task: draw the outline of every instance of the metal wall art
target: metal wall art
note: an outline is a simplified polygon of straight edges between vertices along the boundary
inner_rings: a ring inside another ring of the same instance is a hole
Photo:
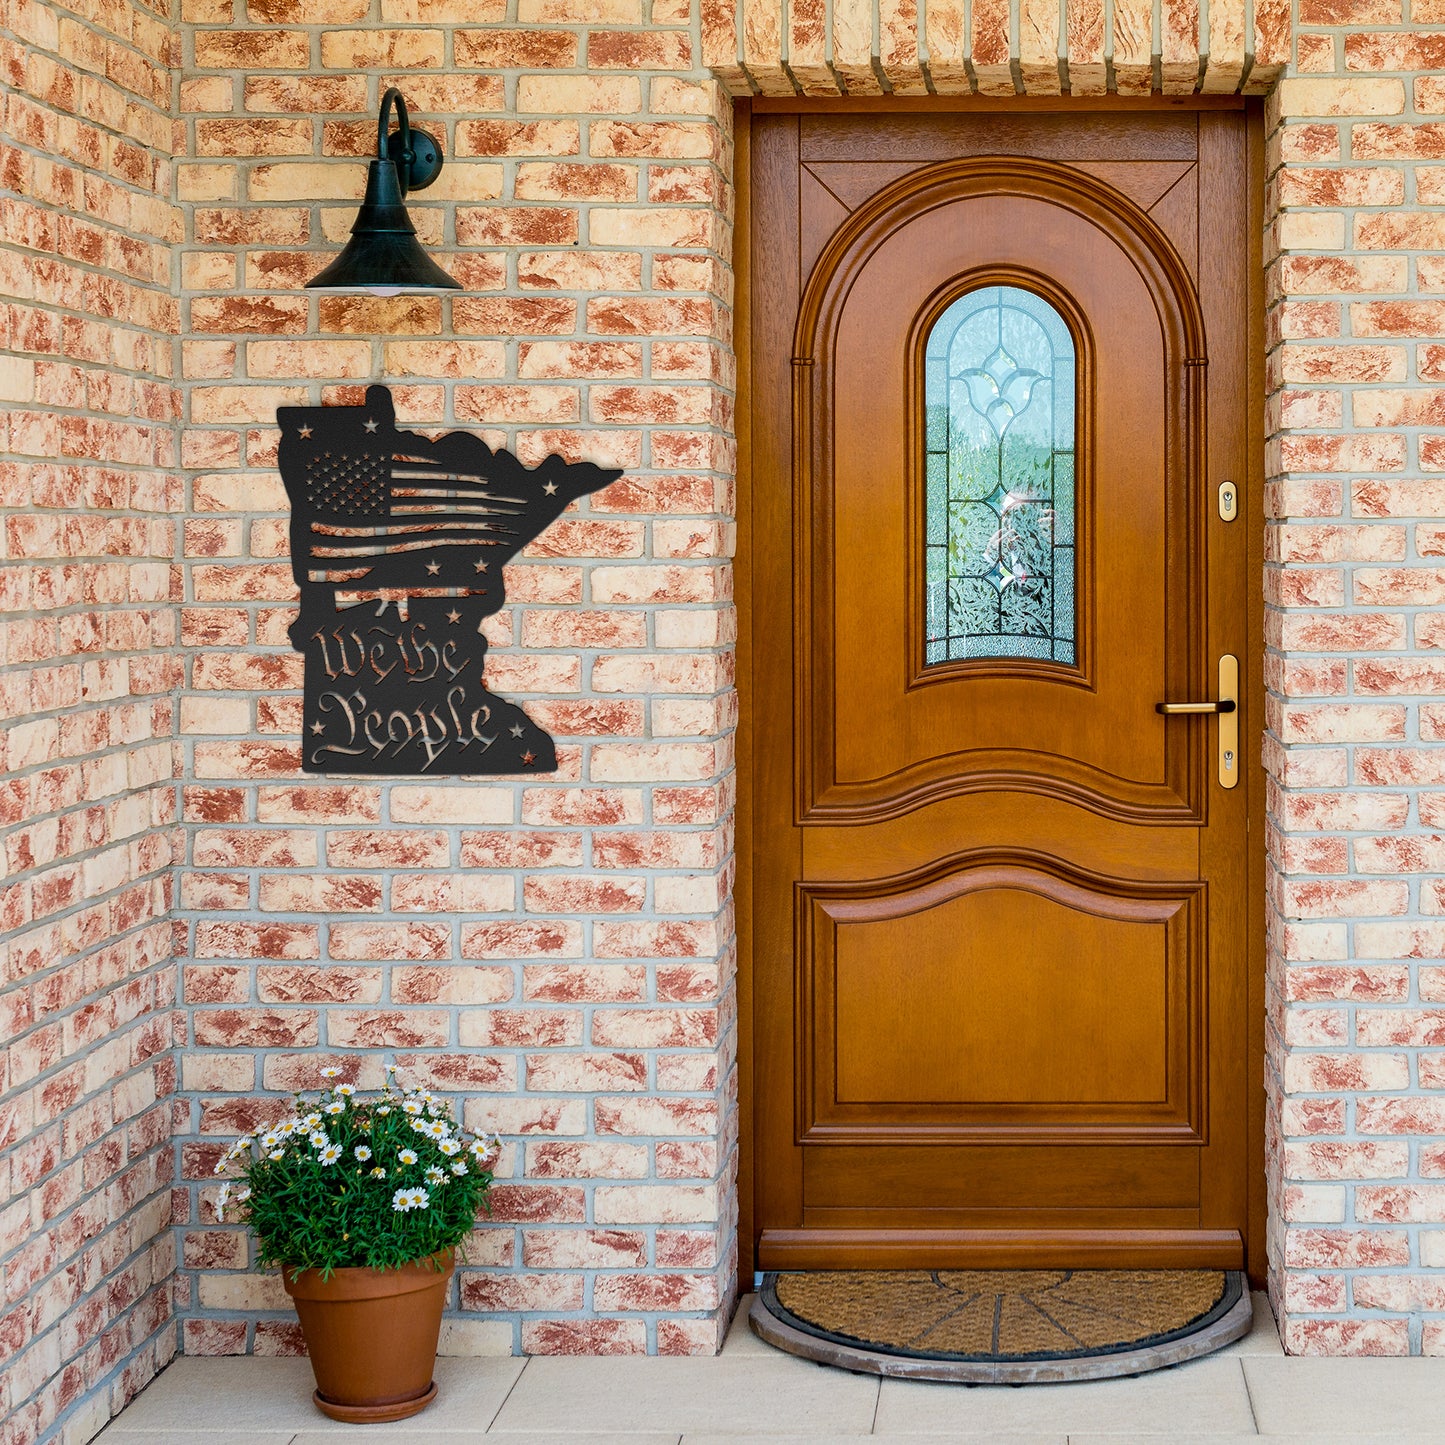
[[[554,741],[521,710],[486,687],[484,620],[504,606],[503,566],[577,498],[615,481],[621,471],[549,457],[534,469],[466,432],[451,432],[435,440],[397,428],[389,389],[372,385],[362,406],[280,408],[279,466],[292,509],[290,535],[293,572],[301,593],[300,613],[289,634],[305,661],[302,761],[305,771],[405,775],[477,774],[556,771]]]

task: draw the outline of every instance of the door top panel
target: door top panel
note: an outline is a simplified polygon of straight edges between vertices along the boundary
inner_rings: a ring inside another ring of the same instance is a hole
[[[1060,113],[1054,114],[915,115],[890,117],[884,126],[874,114],[804,115],[800,123],[800,158],[803,162],[850,161],[927,162],[972,155],[1026,155],[1060,159],[1152,161],[1163,160],[1195,161],[1199,151],[1197,113]]]

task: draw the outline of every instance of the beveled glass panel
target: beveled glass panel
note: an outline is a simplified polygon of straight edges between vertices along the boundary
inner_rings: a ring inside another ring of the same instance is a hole
[[[1071,664],[1076,661],[1075,574],[1075,351],[1068,325],[1052,305],[1032,292],[1013,286],[991,286],[967,293],[949,306],[931,329],[925,349],[925,510],[926,664],[981,658],[1038,658]]]

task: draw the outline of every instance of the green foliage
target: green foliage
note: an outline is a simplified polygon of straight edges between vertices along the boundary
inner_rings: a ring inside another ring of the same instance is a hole
[[[484,1209],[501,1140],[476,1137],[456,1126],[449,1104],[426,1091],[397,1086],[389,1074],[386,1089],[367,1099],[347,1084],[330,1085],[313,1098],[297,1093],[294,1115],[274,1127],[258,1129],[236,1141],[215,1169],[226,1176],[217,1205],[218,1219],[229,1213],[248,1222],[259,1243],[258,1266],[321,1270],[325,1276],[342,1267],[396,1268],[460,1245],[473,1228],[479,1209]]]

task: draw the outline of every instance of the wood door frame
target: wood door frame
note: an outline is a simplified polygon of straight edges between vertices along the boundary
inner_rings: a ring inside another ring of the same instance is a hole
[[[734,105],[734,350],[737,366],[735,599],[738,625],[736,685],[739,699],[735,825],[738,1028],[738,1289],[750,1290],[755,1267],[755,1168],[752,928],[753,799],[752,630],[754,623],[751,506],[752,421],[751,126],[753,114],[823,115],[867,112],[885,115],[1009,112],[1021,113],[1245,110],[1248,128],[1247,263],[1250,276],[1247,399],[1250,416],[1246,495],[1254,500],[1239,520],[1247,527],[1247,576],[1253,581],[1247,599],[1247,630],[1254,643],[1244,662],[1242,685],[1262,726],[1264,714],[1264,421],[1265,307],[1262,233],[1265,183],[1263,102],[1235,97],[1190,96],[1131,99],[1020,96],[1000,99],[978,97],[934,98],[742,99]],[[1265,788],[1258,753],[1252,753],[1256,784],[1249,789],[1247,856],[1251,884],[1248,901],[1248,1054],[1250,1063],[1247,1268],[1252,1284],[1262,1288],[1266,1272],[1265,1089]]]

